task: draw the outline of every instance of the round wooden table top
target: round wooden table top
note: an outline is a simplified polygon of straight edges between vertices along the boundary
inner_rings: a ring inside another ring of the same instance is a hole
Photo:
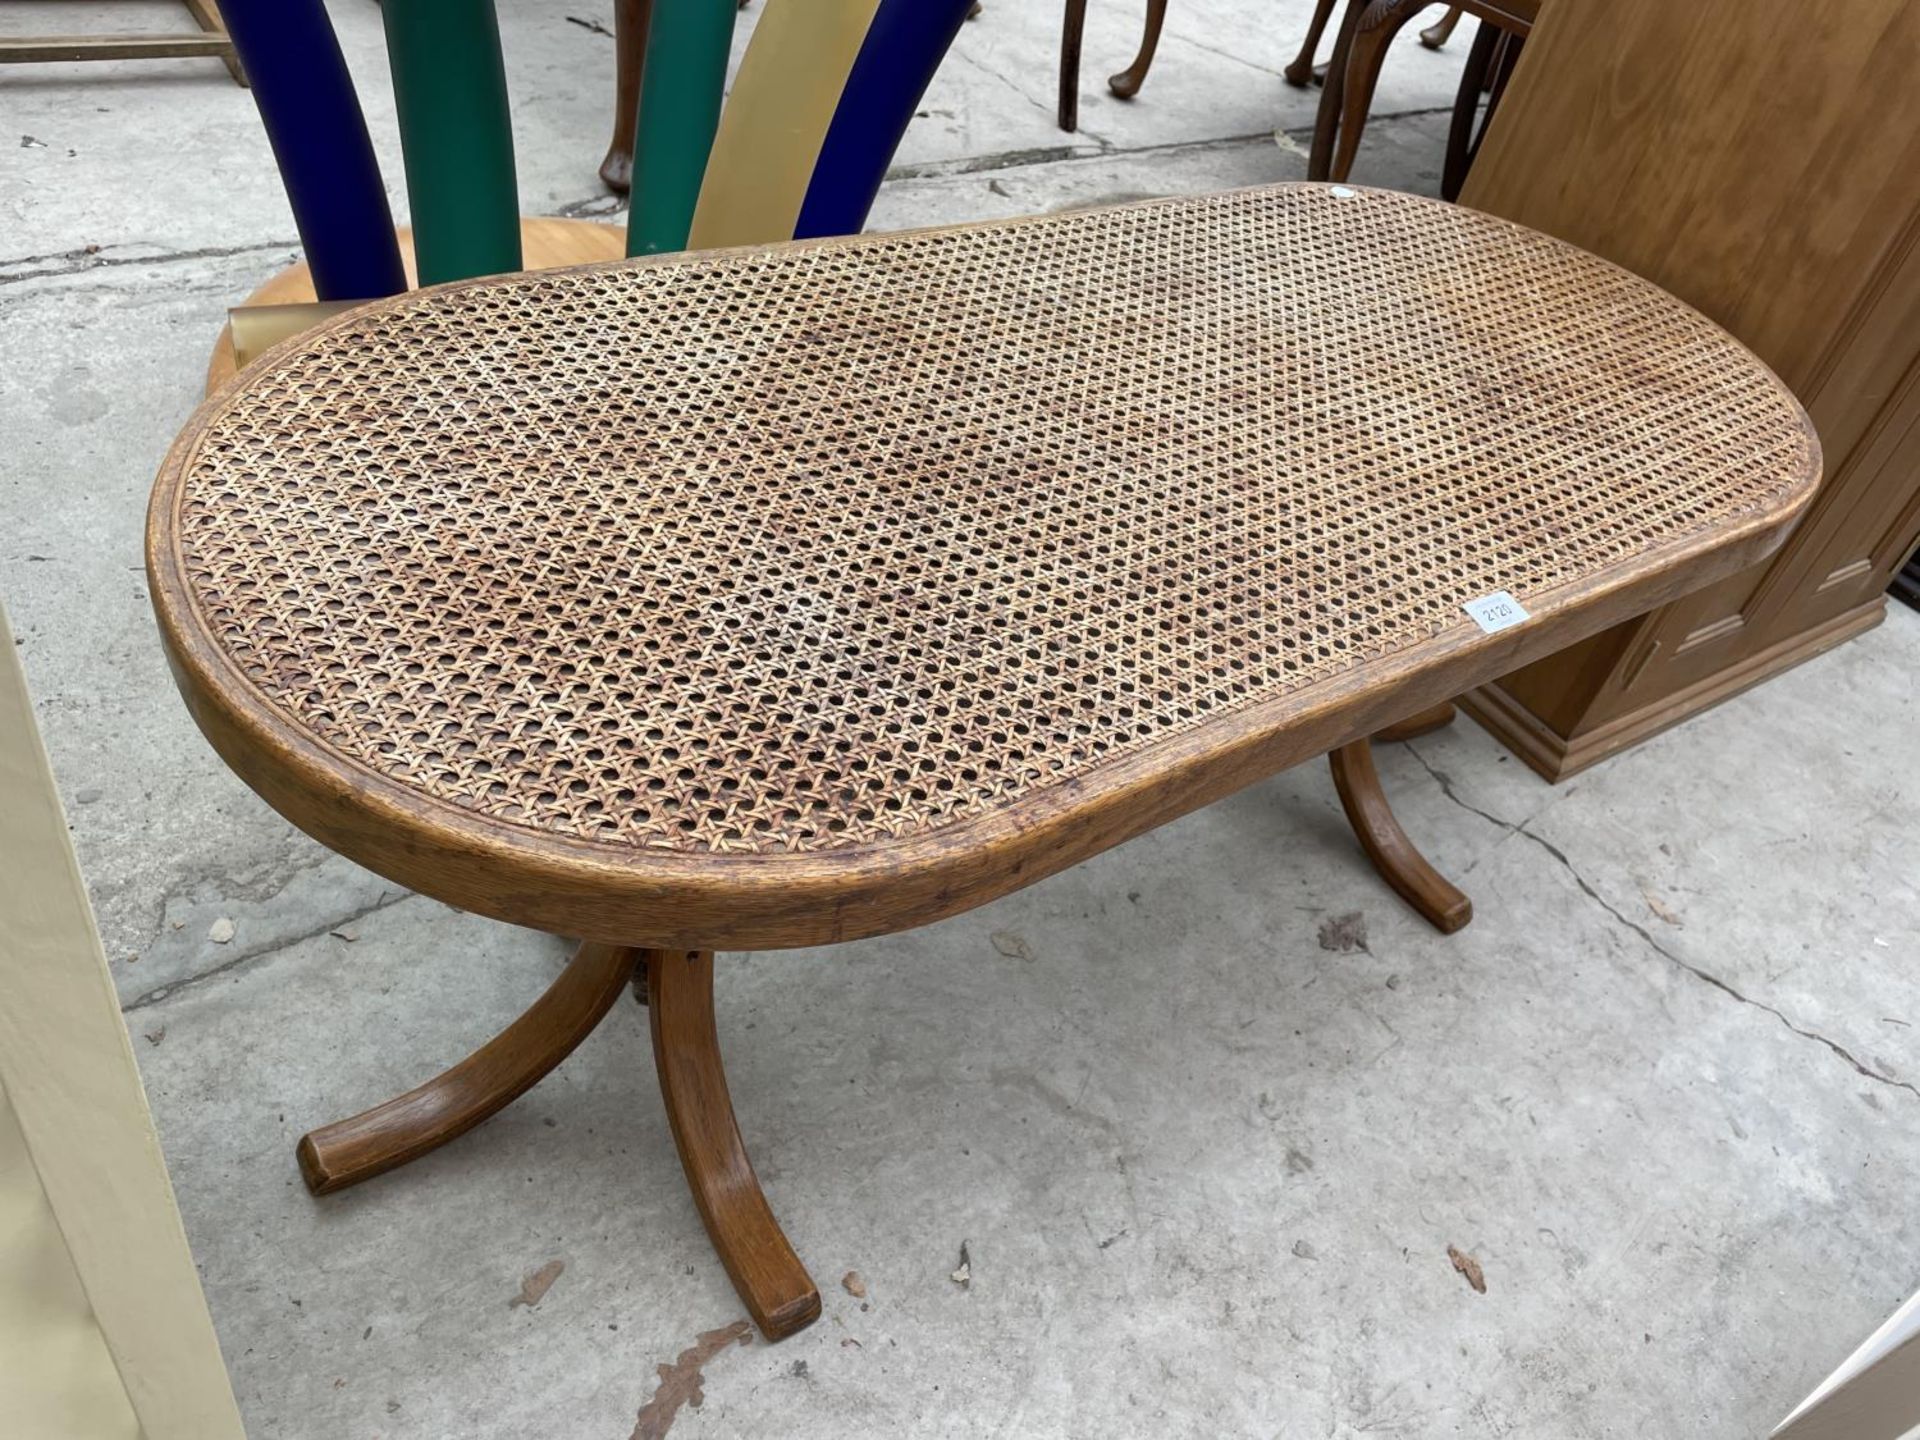
[[[375,302],[272,351],[190,422],[159,472],[147,532],[154,603],[183,693],[213,744],[272,805],[331,846],[404,884],[500,918],[600,939],[709,949],[805,944],[895,929],[957,912],[1756,560],[1776,544],[1818,481],[1819,448],[1799,404],[1747,350],[1691,309],[1613,265],[1505,221],[1388,191],[1291,185],[974,226],[490,278]],[[1530,618],[1485,634],[1463,606],[1502,591]]]

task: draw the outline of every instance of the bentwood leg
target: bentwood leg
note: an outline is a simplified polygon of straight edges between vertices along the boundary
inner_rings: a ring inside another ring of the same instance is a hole
[[[310,1192],[319,1195],[336,1191],[411,1161],[471,1130],[531,1088],[584,1040],[619,997],[641,953],[636,950],[589,943],[581,946],[565,970],[525,1013],[466,1059],[421,1086],[358,1115],[311,1131],[298,1143],[297,1160]]]
[[[719,1049],[713,1004],[714,959],[711,951],[645,951],[651,1031],[660,1088],[686,1177],[713,1245],[753,1319],[769,1340],[779,1340],[812,1323],[822,1311],[818,1291],[775,1219],[754,1172],[735,1121]]]
[[[1131,98],[1136,95],[1143,84],[1154,58],[1166,14],[1167,0],[1147,0],[1145,24],[1139,48],[1135,58],[1127,69],[1110,77],[1109,86],[1111,93],[1120,98]]]
[[[1450,934],[1464,927],[1472,918],[1472,902],[1433,868],[1405,833],[1392,812],[1376,771],[1369,740],[1362,739],[1329,753],[1329,762],[1344,810],[1366,854],[1387,883],[1438,930]]]

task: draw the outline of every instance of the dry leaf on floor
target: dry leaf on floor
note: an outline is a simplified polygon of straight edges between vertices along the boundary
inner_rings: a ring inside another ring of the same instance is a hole
[[[1368,933],[1364,913],[1355,911],[1330,918],[1320,925],[1317,939],[1321,949],[1340,953],[1368,950]]]
[[[856,1298],[865,1298],[867,1294],[867,1288],[863,1278],[858,1272],[849,1270],[843,1278],[842,1284],[847,1293]]]
[[[751,1342],[751,1327],[746,1320],[738,1320],[727,1326],[700,1333],[694,1345],[680,1352],[673,1364],[656,1366],[658,1381],[654,1394],[640,1411],[630,1440],[663,1440],[683,1404],[699,1408],[703,1402],[703,1366],[735,1342],[744,1345]]]
[[[1643,889],[1643,898],[1649,909],[1655,916],[1668,925],[1677,928],[1684,928],[1684,923],[1678,914],[1674,911],[1657,896]]]
[[[1483,1270],[1477,1259],[1450,1245],[1447,1249],[1447,1254],[1455,1270],[1461,1274],[1476,1293],[1485,1294],[1487,1289]]]
[[[520,1293],[509,1301],[508,1308],[537,1306],[566,1267],[564,1260],[555,1258],[523,1278]]]
[[[1003,956],[1028,961],[1035,960],[1035,955],[1029,942],[1022,936],[1015,932],[1002,930],[993,932],[990,936],[990,941],[994,949]]]

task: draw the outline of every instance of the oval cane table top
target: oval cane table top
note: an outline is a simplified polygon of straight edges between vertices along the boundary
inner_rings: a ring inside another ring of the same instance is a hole
[[[991,224],[489,278],[371,303],[275,350],[200,409],[158,475],[147,536],[155,605],[183,693],[218,750],[268,800],[323,841],[403,883],[500,918],[611,940],[720,948],[809,943],[900,928],[969,907],[1755,560],[1776,544],[1818,480],[1818,445],[1798,403],[1738,342],[1659,289],[1585,253],[1483,214],[1388,192],[1292,185]],[[1497,590],[1515,595],[1532,618],[1484,635],[1462,605]]]

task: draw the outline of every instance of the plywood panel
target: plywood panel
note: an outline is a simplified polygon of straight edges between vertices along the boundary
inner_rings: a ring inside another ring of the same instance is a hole
[[[1792,541],[1770,562],[1502,682],[1502,695],[1468,707],[1556,779],[1598,759],[1596,735],[1609,753],[1875,621],[1890,577],[1920,523],[1920,151],[1920,0],[1843,0],[1815,8],[1780,0],[1549,0],[1461,198],[1470,204],[1567,238],[1654,279],[1728,327],[1782,375],[1807,404],[1826,446],[1827,485]]]
[[[0,834],[0,915],[7,943],[0,950],[0,1082],[86,1298],[145,1440],[243,1440],[241,1425],[169,1182],[32,710],[13,639],[0,610]],[[0,1399],[0,1435],[59,1436],[60,1430],[14,1430],[9,1423],[22,1412]]]

